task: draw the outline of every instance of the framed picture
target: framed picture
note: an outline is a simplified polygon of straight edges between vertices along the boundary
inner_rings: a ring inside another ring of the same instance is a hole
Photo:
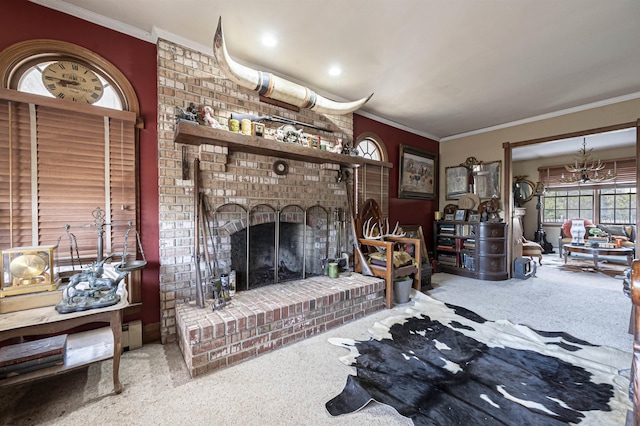
[[[454,214],[445,214],[445,219],[443,220],[448,221],[453,221],[454,219]]]
[[[466,210],[462,209],[460,209],[456,211],[455,216],[455,220],[458,221],[464,221],[466,217]]]
[[[475,193],[482,199],[486,199],[495,197],[500,199],[500,177],[501,161],[494,161],[496,162],[485,163],[481,165],[478,171],[474,173]]]
[[[401,145],[399,161],[400,168],[398,197],[403,198],[435,199],[437,169],[436,154],[429,153],[412,147]]]
[[[459,199],[464,194],[469,193],[469,170],[463,166],[456,166],[452,167],[447,167],[445,175],[446,183],[446,199]]]
[[[470,222],[480,222],[480,214],[470,214],[468,220]]]

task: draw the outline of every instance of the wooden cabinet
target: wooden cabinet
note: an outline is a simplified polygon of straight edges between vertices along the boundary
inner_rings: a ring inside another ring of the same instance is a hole
[[[450,273],[483,280],[508,280],[507,261],[507,223],[443,221],[435,221],[434,226],[434,240],[435,256],[443,272]]]

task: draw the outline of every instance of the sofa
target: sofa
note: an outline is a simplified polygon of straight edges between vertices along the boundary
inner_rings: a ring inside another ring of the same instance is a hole
[[[570,231],[572,224],[572,220],[583,220],[587,232],[585,236],[585,242],[588,242],[589,237],[594,237],[594,236],[590,229],[596,228],[598,229],[607,235],[613,240],[618,239],[622,240],[622,246],[625,247],[635,248],[636,230],[636,225],[616,225],[594,224],[591,220],[585,219],[578,218],[568,220],[563,224],[561,228],[558,247],[559,257],[563,257],[563,244],[571,244],[572,238]]]

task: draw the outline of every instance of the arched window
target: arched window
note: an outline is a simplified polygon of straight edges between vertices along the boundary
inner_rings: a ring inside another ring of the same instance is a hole
[[[28,62],[32,64],[27,67],[18,80],[16,89],[19,91],[36,94],[49,97],[59,97],[65,94],[58,89],[69,87],[71,84],[80,85],[76,80],[60,80],[54,81],[52,76],[46,73],[54,73],[58,70],[62,71],[67,64],[69,67],[80,66],[83,74],[93,71],[91,65],[77,59],[67,60],[62,60],[56,56],[48,59],[37,58]],[[93,94],[98,99],[92,102],[86,102],[96,106],[100,106],[113,109],[123,110],[123,103],[120,95],[112,83],[100,73],[94,73],[95,77],[93,77],[98,79],[98,85],[99,91]],[[88,90],[77,88],[77,93],[86,93]],[[69,74],[70,77],[75,77],[75,74]],[[69,90],[73,89],[72,85]]]
[[[362,157],[374,160],[381,160],[380,150],[374,140],[370,139],[371,138],[366,138],[358,143],[357,147],[358,155]]]
[[[374,199],[380,207],[384,216],[388,216],[389,178],[389,166],[384,164],[388,159],[388,155],[384,144],[379,136],[372,132],[366,132],[359,135],[355,141],[355,146],[360,156],[369,160],[375,160],[365,162],[359,171],[358,194],[358,204],[361,205],[368,199]]]
[[[138,224],[136,124],[140,105],[129,81],[114,65],[92,52],[79,46],[55,40],[31,40],[13,45],[0,52],[0,181],[7,183],[0,186],[0,249],[30,246],[53,245],[62,237],[58,254],[58,266],[65,267],[79,258],[83,266],[95,260],[98,254],[98,228],[103,228],[104,254],[122,253],[125,233],[130,223]],[[70,240],[65,237],[65,224],[76,238],[77,246],[69,250]],[[99,225],[94,215],[97,207],[104,213],[104,224]]]

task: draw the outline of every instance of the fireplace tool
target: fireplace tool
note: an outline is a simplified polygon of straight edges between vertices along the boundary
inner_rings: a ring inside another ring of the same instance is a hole
[[[339,180],[344,182],[347,196],[347,201],[351,225],[351,231],[355,255],[362,269],[362,274],[366,276],[373,276],[373,273],[362,252],[358,242],[358,238],[355,226],[355,220],[353,212],[353,201],[352,192],[348,180],[348,170],[341,168]]]
[[[194,158],[194,191],[193,189],[194,196],[194,251],[195,275],[196,297],[196,304],[198,308],[204,308],[204,296],[200,264],[201,260],[200,251],[200,234],[199,230],[200,224],[200,202],[199,173],[200,175],[199,158]]]
[[[217,275],[218,274],[216,247],[213,232],[210,227],[209,218],[206,213],[205,204],[205,199],[204,194],[200,194],[200,226],[204,241],[204,252],[205,262],[208,274],[208,282],[212,287],[213,301],[210,307],[214,310],[224,307],[227,303],[227,299],[219,290],[217,285],[222,283]],[[209,253],[207,241],[211,243],[213,253],[213,257]]]

